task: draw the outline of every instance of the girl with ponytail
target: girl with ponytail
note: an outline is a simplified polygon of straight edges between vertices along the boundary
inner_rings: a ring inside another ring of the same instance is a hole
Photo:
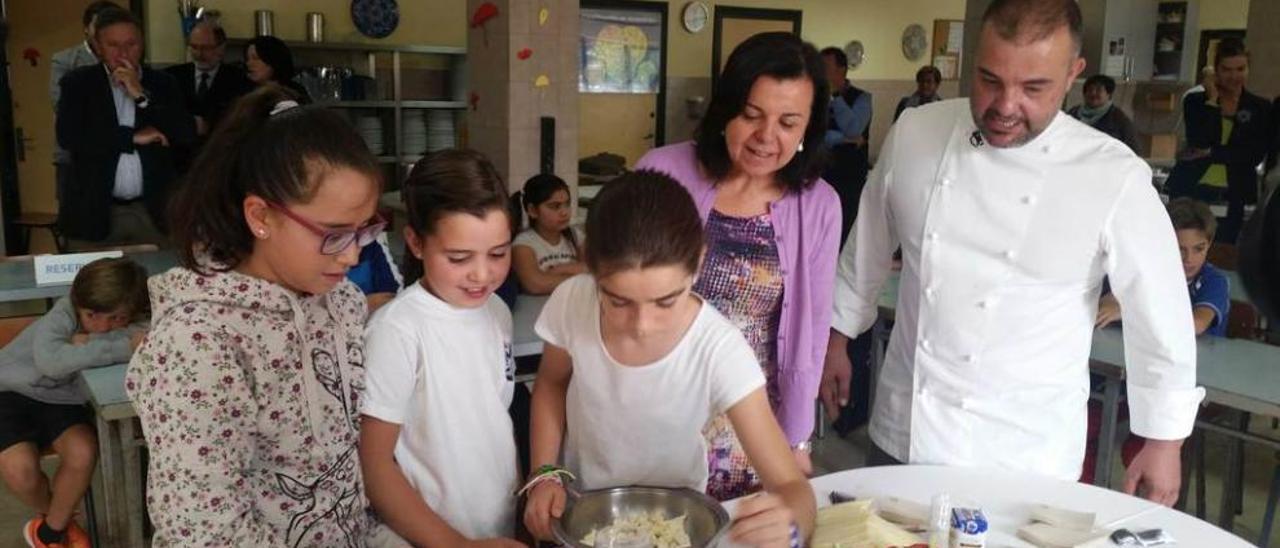
[[[361,247],[374,239],[386,224],[374,214],[382,182],[379,167],[356,131],[339,114],[319,108],[298,106],[298,98],[280,86],[268,85],[242,98],[202,150],[171,209],[182,265],[150,280],[153,320],[151,333],[130,364],[125,386],[138,412],[149,447],[148,510],[155,527],[154,545],[271,546],[363,546],[382,543],[387,531],[370,520],[357,450],[360,400],[365,381],[363,335],[366,301],[344,274],[357,262]]]

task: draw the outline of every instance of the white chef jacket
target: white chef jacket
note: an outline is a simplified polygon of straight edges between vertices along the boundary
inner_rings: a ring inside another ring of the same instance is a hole
[[[862,195],[858,218],[839,260],[833,328],[852,338],[871,327],[877,315],[877,301],[895,249],[901,244],[903,261],[895,324],[878,382],[870,430],[871,440],[897,459],[913,463],[994,466],[1076,480],[1081,472],[1086,438],[1089,357],[1095,316],[1104,275],[1122,306],[1131,431],[1151,439],[1182,439],[1190,434],[1203,390],[1195,386],[1195,334],[1174,229],[1151,183],[1151,169],[1123,144],[1060,112],[1043,134],[1019,148],[1002,149],[970,142],[976,129],[965,98],[908,109],[892,129]]]

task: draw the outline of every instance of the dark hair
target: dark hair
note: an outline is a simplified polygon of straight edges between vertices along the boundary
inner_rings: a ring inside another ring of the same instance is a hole
[[[656,171],[640,170],[622,175],[605,184],[592,203],[586,224],[585,264],[597,279],[625,269],[670,265],[681,265],[690,273],[696,273],[704,246],[704,232],[702,221],[692,198],[686,189],[668,175]]]
[[[142,266],[127,257],[97,259],[83,266],[76,275],[70,289],[69,296],[72,306],[78,310],[86,310],[102,313],[110,313],[124,308],[135,322],[149,315],[149,296],[147,284],[147,272]]]
[[[1240,38],[1234,37],[1228,37],[1221,40],[1217,46],[1214,59],[1214,67],[1218,66],[1224,59],[1232,57],[1243,56],[1247,59],[1249,58],[1249,53],[1244,43]]]
[[[538,206],[550,200],[556,192],[561,191],[569,193],[569,187],[564,180],[554,174],[544,173],[533,176],[526,181],[523,189],[512,196],[512,200],[519,205],[511,210],[520,213],[513,219],[517,227],[523,224],[523,218],[527,213],[528,208]],[[572,228],[566,227],[562,232],[562,236],[568,239],[571,246],[576,250],[578,244],[577,239]],[[532,219],[530,219],[530,228],[534,228]]]
[[[114,2],[104,0],[101,0],[90,3],[84,10],[82,16],[82,27],[87,27],[94,22],[95,17],[100,13],[106,10],[111,9],[122,10],[123,8]]]
[[[324,175],[337,168],[348,168],[367,176],[380,186],[382,179],[381,168],[359,135],[344,116],[334,111],[312,106],[295,107],[272,114],[283,101],[298,101],[294,93],[278,85],[268,84],[239,99],[205,144],[170,206],[170,221],[183,266],[201,272],[207,267],[215,271],[234,269],[252,252],[255,240],[244,218],[243,203],[247,196],[254,195],[278,204],[307,203],[312,199]],[[206,258],[215,264],[207,266]]]
[[[1093,86],[1102,86],[1105,90],[1108,96],[1113,95],[1116,87],[1116,81],[1111,77],[1104,74],[1095,74],[1087,79],[1083,85],[1083,89],[1086,90]]]
[[[401,187],[401,199],[406,208],[408,225],[420,238],[434,233],[438,221],[448,214],[465,213],[481,218],[494,210],[504,211],[511,220],[507,187],[494,165],[481,152],[465,149],[447,149],[430,154],[415,165]],[[407,252],[402,271],[406,285],[422,277],[423,269],[421,261],[413,259],[413,255]]]
[[[761,76],[783,80],[806,79],[812,81],[814,95],[809,119],[802,144],[807,143],[775,176],[790,190],[801,190],[811,185],[817,180],[825,166],[826,154],[823,138],[827,128],[829,89],[822,60],[816,49],[793,34],[784,32],[769,32],[754,35],[736,47],[728,59],[704,118],[695,133],[697,156],[702,166],[712,178],[718,180],[728,175],[732,166],[723,132],[729,122],[741,114],[754,84]]]
[[[1079,53],[1083,43],[1083,18],[1077,0],[994,0],[986,9],[982,18],[982,26],[991,25],[998,35],[1005,40],[1020,42],[1035,42],[1049,37],[1060,28],[1067,27],[1076,53]]]
[[[296,73],[293,57],[290,49],[287,44],[278,38],[264,35],[253,38],[245,45],[246,59],[248,49],[252,46],[260,60],[272,68],[272,80],[279,82],[287,82],[292,80]]]
[[[942,76],[940,71],[936,66],[930,65],[926,65],[917,70],[915,79],[918,84],[925,76],[931,76],[935,82],[940,84],[942,80]]]
[[[1202,231],[1209,241],[1213,241],[1216,232],[1217,224],[1216,218],[1209,207],[1205,203],[1185,197],[1172,199],[1167,205],[1167,211],[1175,230],[1193,229]]]
[[[117,24],[131,24],[141,33],[143,28],[137,18],[130,12],[117,7],[107,7],[97,13],[93,20],[95,38],[104,29]]]
[[[827,47],[820,51],[820,56],[831,56],[837,67],[848,68],[848,58],[846,53],[838,47]]]

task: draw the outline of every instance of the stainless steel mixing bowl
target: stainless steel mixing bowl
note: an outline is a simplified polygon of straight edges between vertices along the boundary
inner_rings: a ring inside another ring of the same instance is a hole
[[[688,489],[645,487],[618,487],[586,492],[576,497],[571,496],[564,514],[553,525],[555,539],[565,546],[573,548],[587,548],[580,541],[593,530],[608,526],[616,519],[639,513],[658,512],[667,519],[686,515],[685,527],[693,546],[699,548],[714,546],[730,525],[730,516],[718,502],[702,493]]]

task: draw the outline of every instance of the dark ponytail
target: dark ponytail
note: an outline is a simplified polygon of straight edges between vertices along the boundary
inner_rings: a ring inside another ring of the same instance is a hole
[[[494,210],[505,211],[511,220],[511,207],[505,183],[491,162],[480,153],[472,150],[450,149],[434,153],[419,161],[413,168],[401,188],[401,197],[407,211],[408,226],[421,240],[434,232],[438,221],[447,214],[464,213],[482,218]],[[413,254],[408,252],[401,271],[406,285],[420,279],[424,274],[421,260],[415,260]]]
[[[523,215],[527,214],[527,208],[540,205],[551,199],[555,193],[562,190],[569,194],[569,186],[564,180],[554,174],[545,173],[534,176],[527,180],[522,191],[517,193],[519,200],[521,217],[516,218],[517,227],[523,225]],[[571,227],[566,227],[562,232],[562,236],[566,238],[576,253],[579,243],[575,234]],[[530,228],[533,228],[532,221],[530,219]]]
[[[187,178],[170,204],[169,215],[182,265],[198,272],[232,270],[253,251],[254,240],[243,213],[244,200],[251,194],[281,204],[307,203],[313,198],[324,173],[339,167],[353,169],[381,185],[381,169],[362,139],[342,115],[319,107],[288,107],[299,99],[292,91],[270,83],[239,99],[196,158]]]

